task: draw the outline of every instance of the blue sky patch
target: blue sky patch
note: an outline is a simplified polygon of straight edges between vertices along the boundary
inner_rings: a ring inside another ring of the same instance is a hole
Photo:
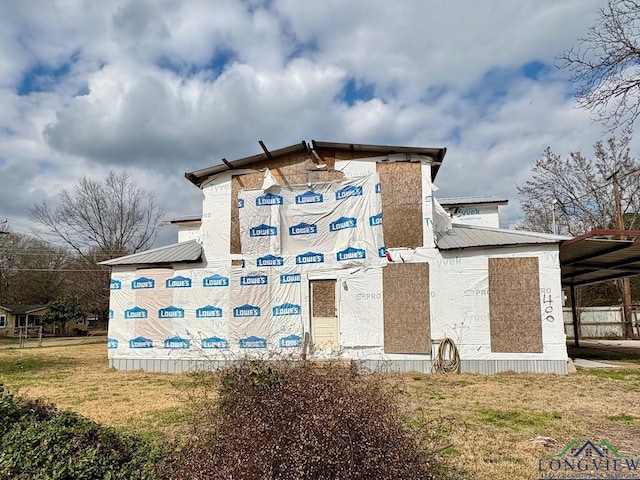
[[[25,96],[35,92],[43,92],[52,90],[60,81],[70,73],[72,66],[79,60],[79,52],[77,51],[65,62],[58,66],[52,66],[41,63],[35,65],[25,72],[16,88],[18,95]]]
[[[374,98],[374,93],[375,89],[374,84],[356,80],[356,79],[352,77],[348,79],[341,92],[340,99],[351,107],[358,102],[367,102]]]

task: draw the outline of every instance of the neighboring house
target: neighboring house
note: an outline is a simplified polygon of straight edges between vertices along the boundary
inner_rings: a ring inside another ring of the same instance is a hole
[[[48,324],[43,321],[42,317],[49,312],[49,306],[45,304],[35,304],[31,305],[15,304],[5,304],[0,306],[0,336],[19,336],[21,328],[23,334],[27,328],[31,334],[35,330],[30,327],[42,327],[43,334],[75,335],[86,334],[87,328],[83,320],[79,322],[71,321]]]
[[[186,215],[176,219],[166,220],[160,224],[164,226],[171,225],[176,225],[178,230],[177,238],[179,243],[199,238],[199,235],[201,223],[201,215]]]
[[[433,195],[435,181],[447,149],[345,144],[311,141],[245,158],[184,174],[203,194],[203,213],[177,225],[188,223],[191,240],[103,262],[112,267],[108,350],[111,367],[171,372],[213,367],[241,354],[280,353],[314,358],[332,356],[354,359],[367,367],[430,372],[442,339],[451,338],[459,350],[461,371],[487,373],[506,371],[567,373],[567,354],[562,317],[563,300],[558,245],[565,237],[455,223]],[[491,208],[504,203],[498,199]]]
[[[48,313],[49,309],[48,305],[40,304],[25,305],[21,304],[6,304],[0,306],[0,336],[14,336],[18,334],[18,327],[33,327],[43,325],[41,319],[44,314]]]
[[[498,206],[508,205],[508,200],[492,196],[474,196],[472,197],[454,197],[437,199],[440,204],[450,216],[453,223],[465,224],[498,228],[500,227]]]

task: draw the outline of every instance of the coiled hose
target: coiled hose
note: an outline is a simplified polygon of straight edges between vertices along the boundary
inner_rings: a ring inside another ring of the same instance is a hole
[[[460,367],[460,359],[458,351],[454,341],[448,337],[441,340],[438,347],[438,351],[433,366],[433,371],[437,373],[447,374],[452,373],[459,373]]]

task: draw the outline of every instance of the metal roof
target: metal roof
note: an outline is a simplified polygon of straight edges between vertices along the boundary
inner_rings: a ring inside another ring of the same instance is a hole
[[[558,243],[569,238],[569,237],[523,231],[504,229],[461,224],[453,224],[451,230],[444,232],[436,232],[436,244],[439,249],[444,250],[449,250],[469,248],[511,246],[534,244],[545,244]]]
[[[509,200],[490,195],[485,196],[473,196],[459,197],[437,198],[437,199],[441,206],[451,207],[481,204],[486,204],[507,205]]]
[[[260,154],[229,161],[222,159],[223,163],[191,172],[186,172],[184,176],[198,187],[210,176],[232,169],[238,169],[259,162],[298,152],[308,151],[310,155],[312,150],[316,151],[321,154],[323,150],[338,150],[356,152],[365,152],[385,154],[400,153],[412,153],[431,157],[433,159],[432,180],[435,178],[446,153],[446,148],[437,148],[393,146],[326,142],[311,140],[311,147],[305,141],[283,148],[271,151],[266,150],[263,143],[259,143],[265,151]]]
[[[563,242],[560,246],[560,262],[562,273],[562,285],[567,286],[577,286],[631,276],[640,274],[640,231],[632,230],[593,230],[585,234]],[[624,241],[613,237],[625,237]]]
[[[100,262],[101,265],[115,266],[116,265],[141,265],[158,264],[181,263],[196,263],[201,261],[203,252],[202,247],[196,240],[191,240],[184,242],[158,248],[122,257]]]

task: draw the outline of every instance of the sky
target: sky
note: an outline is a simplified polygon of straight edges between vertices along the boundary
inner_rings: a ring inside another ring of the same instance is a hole
[[[29,209],[42,198],[55,202],[62,189],[70,189],[82,175],[100,180],[111,170],[127,170],[141,188],[154,191],[167,219],[201,212],[202,192],[184,178],[184,173],[261,152],[260,139],[272,150],[308,140],[447,148],[447,155],[436,179],[437,197],[493,195],[509,199],[509,205],[501,208],[502,227],[514,225],[522,215],[516,186],[526,182],[532,165],[548,146],[563,156],[577,149],[590,153],[594,143],[608,135],[587,111],[577,109],[567,72],[557,68],[558,55],[570,48],[594,23],[606,0],[393,0],[113,0],[109,1],[71,0],[0,1],[0,215],[14,232],[30,233],[33,223]],[[175,242],[177,234],[174,226],[161,227],[156,246]]]

